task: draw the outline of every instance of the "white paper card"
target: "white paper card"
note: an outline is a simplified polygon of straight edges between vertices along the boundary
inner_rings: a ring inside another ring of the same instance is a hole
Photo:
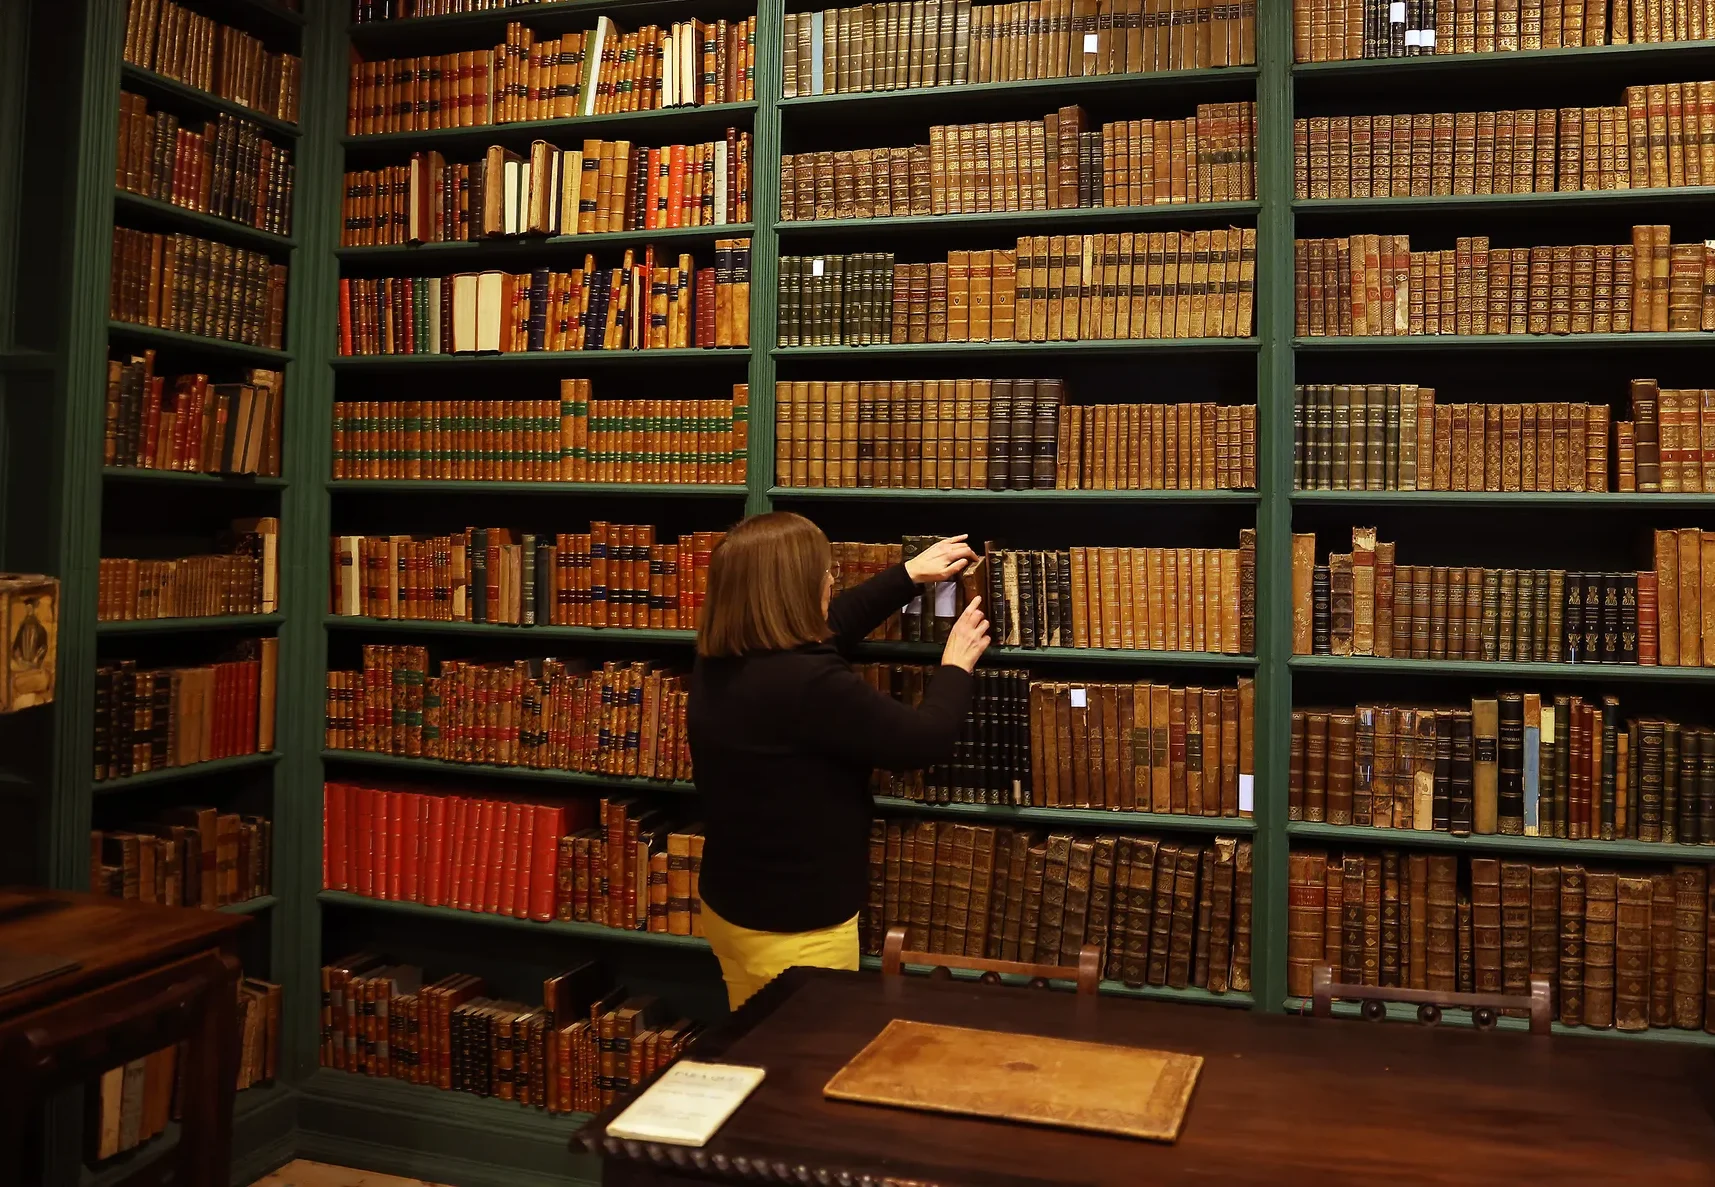
[[[955,616],[957,607],[956,601],[957,583],[948,581],[937,583],[934,588],[935,608],[935,617],[946,618],[951,618]]]
[[[1070,706],[1073,708],[1085,708],[1087,704],[1087,690],[1084,688],[1072,688],[1070,691]]]
[[[1395,0],[1390,4],[1389,15],[1390,23],[1404,24],[1406,20],[1406,5],[1404,0]]]
[[[1093,53],[1098,51],[1098,34],[1094,33],[1085,33],[1083,43],[1083,52],[1088,53]]]
[[[1420,30],[1412,29],[1406,29],[1404,44],[1407,48],[1415,47],[1421,45],[1420,34]]]
[[[824,260],[821,258],[813,258],[812,263],[812,276],[821,278],[824,274]]]
[[[703,1146],[761,1082],[766,1072],[761,1067],[682,1061],[674,1065],[607,1126],[606,1133],[615,1138],[688,1146]]]
[[[1255,776],[1251,774],[1239,773],[1238,778],[1238,807],[1240,812],[1254,811],[1254,782]]]
[[[1436,32],[1433,28],[1420,31],[1420,45],[1429,49],[1433,49],[1436,43]]]

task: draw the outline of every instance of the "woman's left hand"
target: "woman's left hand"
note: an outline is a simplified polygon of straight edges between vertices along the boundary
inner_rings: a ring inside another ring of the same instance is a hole
[[[977,555],[966,542],[968,534],[963,534],[941,540],[906,562],[906,569],[912,581],[919,584],[948,580],[954,577],[977,559]]]

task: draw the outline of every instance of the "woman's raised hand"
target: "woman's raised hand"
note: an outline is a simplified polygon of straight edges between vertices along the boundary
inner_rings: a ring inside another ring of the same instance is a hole
[[[906,562],[907,571],[912,581],[920,584],[948,580],[954,577],[977,559],[977,555],[966,542],[967,533],[941,540]]]
[[[982,598],[978,597],[971,600],[953,625],[943,652],[942,664],[960,668],[969,673],[990,644],[990,625],[981,607]]]

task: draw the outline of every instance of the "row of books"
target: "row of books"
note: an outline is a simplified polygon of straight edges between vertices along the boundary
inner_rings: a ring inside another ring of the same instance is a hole
[[[351,20],[356,25],[431,16],[440,16],[523,7],[553,0],[353,0]]]
[[[1354,235],[1348,238],[1295,240],[1296,335],[1390,336],[1432,334],[1555,334],[1698,331],[1715,328],[1715,251],[1702,242],[1671,244],[1668,225],[1637,225],[1630,244],[1576,245],[1507,248],[1491,247],[1488,236],[1460,237],[1452,250],[1412,251],[1406,235]]]
[[[1715,5],[1708,0],[1567,0],[1445,0],[1293,0],[1293,40],[1295,61],[1306,62],[1405,57],[1426,54],[1460,54],[1700,40],[1715,30]]]
[[[1255,758],[1254,681],[1246,676],[1227,688],[1170,687],[1166,684],[1033,681],[1027,671],[977,668],[974,701],[951,760],[922,770],[875,773],[875,794],[931,803],[965,803],[1143,812],[1216,817],[1249,817],[1253,809]],[[938,669],[928,666],[877,663],[857,665],[856,671],[880,692],[915,706]]]
[[[508,481],[663,483],[744,483],[748,468],[749,384],[735,384],[729,399],[592,399],[589,379],[562,379],[560,399],[335,401],[333,425],[333,478],[338,479],[490,479]]]
[[[869,637],[874,640],[941,641],[969,599],[982,595],[994,647],[1049,647],[1189,651],[1247,655],[1254,646],[1255,529],[1241,529],[1238,549],[1081,547],[1046,551],[1015,550],[985,541],[979,562],[878,626]],[[934,544],[935,536],[907,536],[902,544],[833,543],[835,591],[849,589]]]
[[[113,231],[109,318],[114,320],[278,350],[282,347],[288,265],[273,263],[267,255],[182,233],[153,233],[115,226]]]
[[[116,180],[117,188],[281,235],[291,234],[291,207],[295,169],[289,149],[272,141],[256,123],[224,113],[204,122],[200,131],[181,125],[179,117],[166,111],[151,111],[143,96],[121,91]]]
[[[90,841],[90,892],[136,901],[212,909],[272,894],[272,822],[263,816],[222,813],[213,807],[183,806],[168,809],[159,820],[140,823],[124,830],[92,831]]]
[[[783,346],[966,341],[1066,341],[1156,338],[1248,337],[1252,334],[1255,274],[1255,228],[1229,228],[1224,230],[1020,237],[1016,250],[949,252],[947,263],[895,264],[891,253],[780,258],[779,341]]]
[[[1511,690],[1471,699],[1467,709],[1361,704],[1352,709],[1293,710],[1287,819],[1357,826],[1468,834],[1715,844],[1715,731],[1661,718],[1621,718],[1618,698],[1604,695],[1600,701]]]
[[[1601,492],[1609,490],[1609,408],[1605,405],[1564,402],[1485,404],[1437,404],[1435,388],[1411,384],[1313,384],[1294,387],[1295,489]],[[1627,489],[1623,468],[1618,489]]]
[[[1564,1026],[1639,1032],[1653,1028],[1699,1030],[1715,1024],[1714,910],[1710,904],[1706,866],[1628,867],[1622,872],[1487,858],[1380,850],[1294,850],[1288,857],[1288,993],[1308,996],[1315,964],[1332,964],[1341,982],[1433,990],[1528,995],[1532,979],[1549,981],[1555,1011]]]
[[[794,221],[1089,207],[1175,204],[1255,198],[1255,115],[1253,103],[1199,104],[1196,116],[1182,120],[1133,120],[1103,124],[1099,131],[1085,129],[1086,116],[1080,107],[1066,107],[1039,120],[931,127],[929,145],[781,155],[781,220]]]
[[[1034,6],[1023,2],[973,6],[968,0],[900,0],[888,3],[787,14],[783,30],[785,98],[1048,78],[1137,73],[1255,63],[1256,3],[1217,4],[1210,0],[1047,0]]]
[[[1254,489],[1256,484],[1255,407],[1209,404],[1065,405],[1064,382],[1058,379],[776,381],[775,483],[790,488],[889,488],[961,490],[1092,489]]]
[[[242,382],[213,384],[203,372],[170,377],[154,373],[156,351],[151,348],[138,355],[108,361],[104,414],[103,465],[109,467],[276,476],[280,475],[283,410],[283,373],[259,368],[246,369]]]
[[[493,271],[426,277],[342,278],[339,283],[338,336],[341,356],[732,347],[749,345],[750,239],[717,239],[713,267],[696,267],[692,254],[627,248],[618,267],[598,268],[594,254],[586,255],[583,268],[562,273],[540,267],[522,275]]]
[[[1354,528],[1351,553],[1329,553],[1327,565],[1314,565],[1315,534],[1293,535],[1294,653],[1552,663],[1609,663],[1696,667],[1715,661],[1715,647],[1704,644],[1705,635],[1715,639],[1715,612],[1705,624],[1705,606],[1715,611],[1715,593],[1704,593],[1705,571],[1714,579],[1715,536],[1695,528],[1655,532],[1654,568],[1638,572],[1569,572],[1559,569],[1506,569],[1400,565],[1391,542],[1375,540],[1374,529]]]
[[[232,756],[271,752],[274,743],[278,640],[272,637],[242,641],[226,650],[231,658],[196,666],[145,668],[132,659],[97,665],[94,716],[94,779],[98,782],[161,769],[183,767]]]
[[[132,1150],[162,1135],[183,1112],[183,1064],[178,1059],[179,1047],[170,1045],[102,1072],[92,1090],[86,1094],[86,1160],[99,1164]],[[235,1024],[237,1032],[237,1091],[273,1081],[277,1072],[281,1005],[280,985],[245,976],[238,982]]]
[[[124,61],[289,123],[298,121],[302,62],[296,54],[270,52],[261,40],[168,0],[128,0]]]
[[[572,771],[673,781],[691,779],[691,762],[685,733],[686,679],[645,662],[608,662],[592,668],[587,661],[546,658],[489,663],[443,660],[431,676],[426,647],[364,645],[362,670],[328,672],[326,746],[330,749],[391,754],[453,762]]]
[[[166,560],[102,557],[98,563],[97,621],[127,621],[276,613],[279,607],[278,558],[279,520],[274,517],[254,517],[236,520],[216,542],[223,552]]]
[[[322,968],[321,1065],[513,1102],[555,1113],[595,1113],[677,1057],[700,1027],[686,1018],[673,1019],[658,999],[617,986],[604,966],[590,961],[545,980],[539,1008],[494,996],[480,976],[455,973],[428,984],[420,966],[390,963],[384,956],[365,952],[344,957]]]
[[[1643,189],[1703,185],[1705,176],[1715,180],[1715,81],[1628,87],[1625,106],[1577,107],[1405,115],[1302,117],[1294,122],[1295,198],[1356,198]]]
[[[588,922],[620,929],[686,936],[701,935],[699,877],[703,838],[696,826],[671,826],[663,813],[628,798],[581,798],[550,804],[331,782],[324,784],[323,888],[389,901],[404,901],[523,919]]]
[[[927,821],[873,823],[870,841],[870,897],[860,921],[865,952],[876,953],[888,928],[904,924],[910,950],[1067,966],[1077,965],[1084,944],[1096,945],[1105,977],[1133,986],[1194,987],[1218,994],[1251,990],[1251,841],[1217,837],[1207,844],[1130,835],[1055,832]]]
[[[516,21],[507,26],[504,44],[490,48],[353,63],[349,75],[346,134],[353,136],[519,122],[537,122],[603,114],[754,100],[756,16],[738,21],[682,21],[665,28],[650,24],[628,34],[603,14],[593,28],[547,40]]]
[[[475,163],[449,163],[438,150],[414,154],[410,164],[346,173],[341,244],[349,247],[460,241],[527,235],[567,236],[611,231],[724,225],[750,221],[751,134],[729,127],[723,140],[648,148],[625,141],[584,140],[580,148],[563,150],[544,141],[533,141],[528,158],[494,145]]]
[[[534,534],[501,528],[471,528],[449,536],[333,536],[331,613],[389,619],[458,621],[528,626],[540,625],[667,629],[690,629],[695,625],[706,590],[710,552],[725,533],[703,532],[680,535],[675,543],[655,543],[655,527],[595,521],[585,533]]]

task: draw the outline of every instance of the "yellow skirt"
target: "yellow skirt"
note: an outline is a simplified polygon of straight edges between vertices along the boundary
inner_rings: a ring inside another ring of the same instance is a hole
[[[855,970],[859,968],[858,916],[833,927],[797,933],[777,933],[748,929],[725,921],[705,903],[700,912],[704,931],[721,966],[731,1009],[738,1007],[785,969],[798,965],[834,969]]]

